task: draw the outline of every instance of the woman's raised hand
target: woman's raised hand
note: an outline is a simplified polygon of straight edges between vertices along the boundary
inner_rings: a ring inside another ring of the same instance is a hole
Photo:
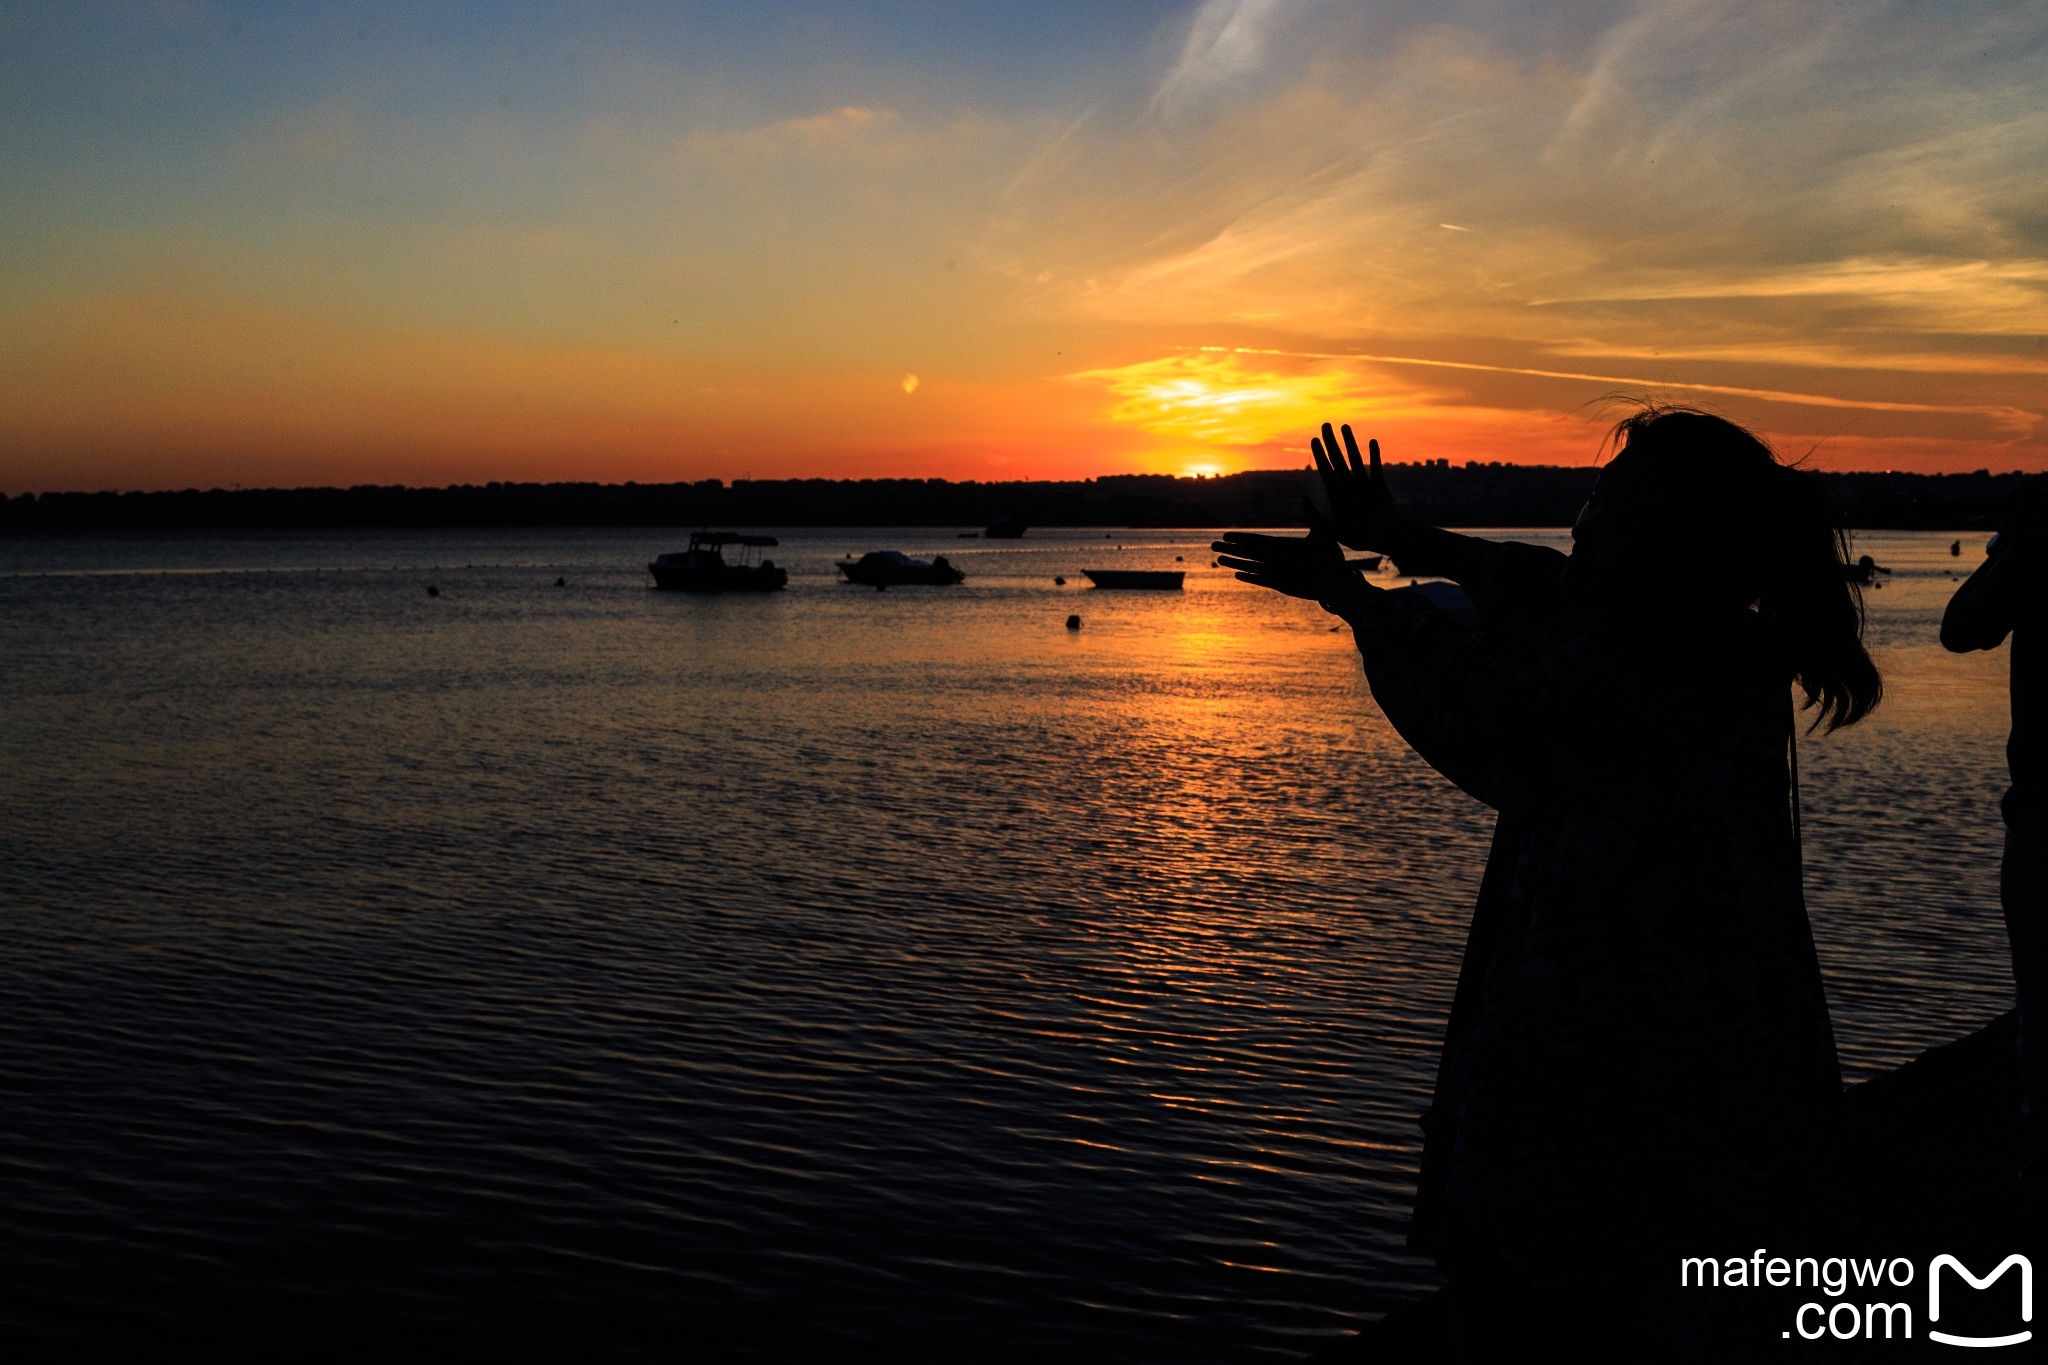
[[[1333,574],[1346,572],[1343,554],[1328,525],[1314,523],[1307,538],[1282,537],[1249,532],[1230,532],[1212,545],[1221,566],[1233,570],[1239,580],[1270,588],[1294,597],[1317,600],[1329,592]]]
[[[1350,426],[1342,427],[1343,449],[1341,454],[1331,424],[1324,423],[1320,439],[1312,439],[1311,446],[1332,511],[1335,535],[1344,545],[1357,550],[1392,552],[1405,524],[1396,511],[1382,472],[1378,442],[1369,440],[1369,461],[1362,459]]]

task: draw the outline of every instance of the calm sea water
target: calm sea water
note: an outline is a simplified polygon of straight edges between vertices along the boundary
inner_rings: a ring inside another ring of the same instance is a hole
[[[785,532],[786,594],[706,599],[651,591],[643,563],[680,539],[657,530],[0,539],[0,1235],[8,1249],[0,1307],[13,1329],[76,1335],[185,1323],[199,1313],[469,1334],[545,1312],[583,1315],[586,1356],[676,1357],[686,1342],[770,1355],[825,1343],[1152,1360],[1286,1359],[1435,1282],[1401,1243],[1434,1063],[1491,820],[1408,753],[1369,700],[1349,638],[1313,607],[1247,588],[1209,566],[1208,532],[1040,532],[1007,546],[916,531]],[[1966,1029],[2009,1003],[1995,888],[2006,713],[2004,655],[1945,656],[1935,633],[1953,576],[1979,561],[1982,537],[1868,535],[1859,546],[1896,570],[1870,607],[1890,699],[1864,727],[1803,745],[1809,894],[1847,1071],[1861,1079]],[[835,555],[882,547],[950,554],[971,576],[962,588],[871,591],[834,582]],[[1186,567],[1184,593],[1095,592],[1081,568]]]

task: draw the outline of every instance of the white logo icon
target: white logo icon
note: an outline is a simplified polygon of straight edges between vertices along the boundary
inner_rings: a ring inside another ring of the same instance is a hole
[[[2031,1323],[2033,1302],[2033,1283],[2031,1262],[2026,1256],[2016,1253],[2007,1257],[1987,1276],[1979,1278],[1952,1255],[1944,1254],[1935,1257],[1929,1268],[1929,1305],[1928,1316],[1930,1324],[1940,1319],[1940,1272],[1944,1266],[1951,1268],[1973,1288],[1980,1290],[1988,1288],[2014,1266],[2019,1266],[2021,1291],[2021,1319]],[[1949,1334],[1930,1328],[1929,1338],[1945,1344],[1967,1347],[1999,1347],[2024,1343],[2032,1339],[2030,1329],[1999,1337],[1975,1337]]]

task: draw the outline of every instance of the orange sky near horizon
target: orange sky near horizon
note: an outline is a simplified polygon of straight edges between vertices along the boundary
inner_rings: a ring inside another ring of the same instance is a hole
[[[2048,116],[2034,92],[2048,20],[1987,6],[1906,7],[1860,20],[1742,5],[1477,6],[1457,25],[1418,4],[1359,10],[1281,0],[1210,0],[1035,17],[978,9],[943,31],[886,7],[774,6],[777,23],[625,9],[604,25],[548,5],[428,23],[398,10],[364,22],[194,3],[97,23],[57,14],[8,19],[0,223],[0,491],[377,483],[807,477],[1063,478],[1301,466],[1315,423],[1346,420],[1394,459],[1591,463],[1618,397],[1699,404],[1747,423],[1820,468],[2048,470]]]

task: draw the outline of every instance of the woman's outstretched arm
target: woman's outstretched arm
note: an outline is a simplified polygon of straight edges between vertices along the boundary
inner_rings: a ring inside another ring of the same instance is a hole
[[[1352,625],[1373,693],[1396,730],[1435,769],[1478,800],[1502,810],[1527,791],[1513,752],[1545,728],[1542,714],[1556,704],[1557,681],[1516,648],[1491,641],[1472,625],[1409,591],[1383,592],[1347,567],[1330,526],[1315,520],[1308,539],[1233,532],[1213,544],[1222,566],[1234,570],[1240,580],[1313,601]]]

